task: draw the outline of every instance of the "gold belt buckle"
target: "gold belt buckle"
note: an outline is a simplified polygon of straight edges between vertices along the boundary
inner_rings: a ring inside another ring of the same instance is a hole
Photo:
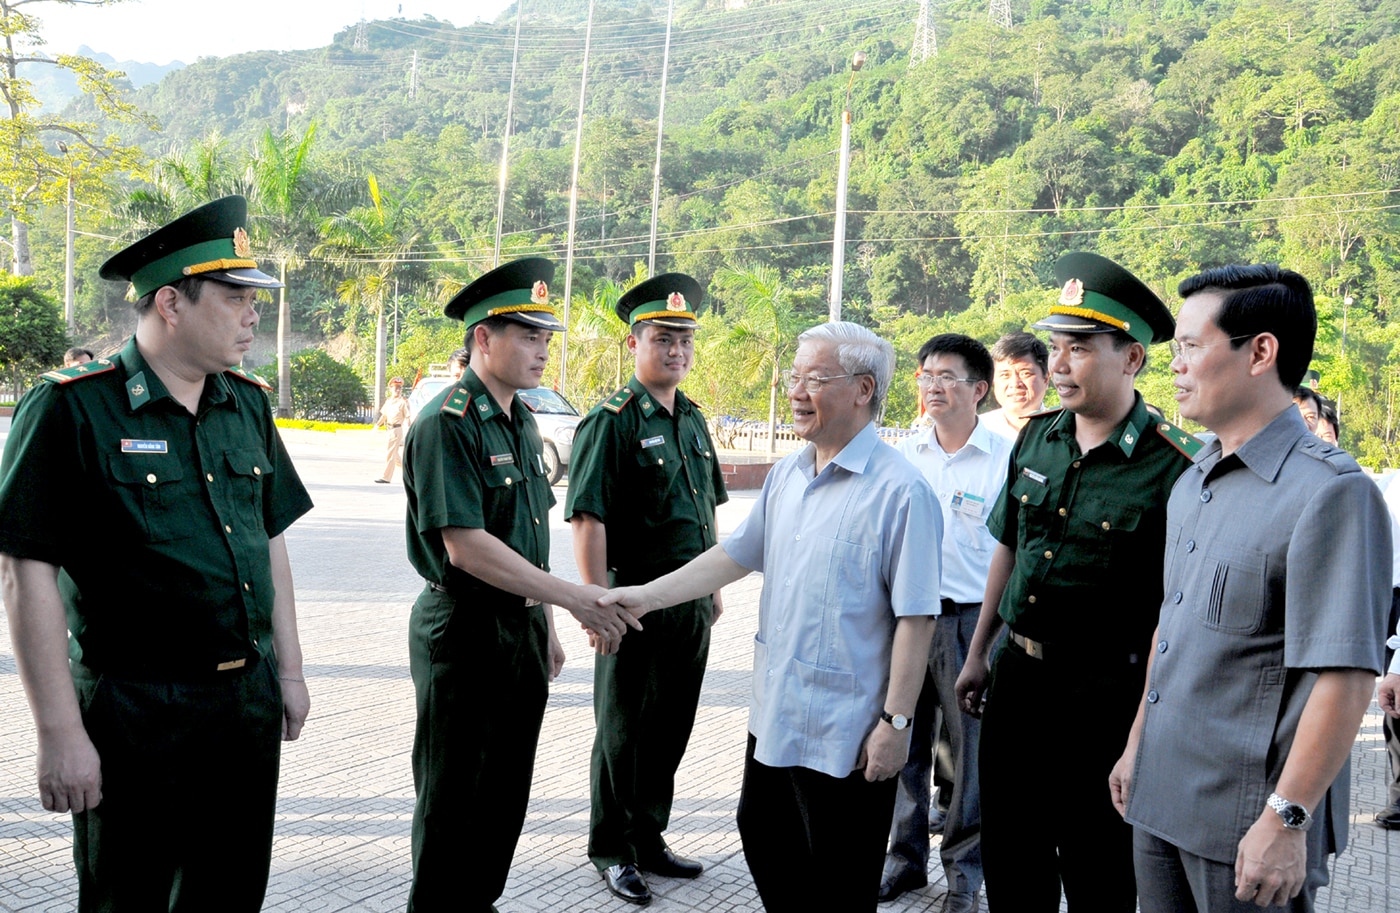
[[[1011,635],[1014,641],[1020,645],[1027,654],[1033,658],[1043,660],[1045,657],[1044,645],[1036,641],[1012,631]]]
[[[216,671],[223,672],[244,667],[246,663],[246,658],[240,658],[238,659],[219,663],[216,667]]]

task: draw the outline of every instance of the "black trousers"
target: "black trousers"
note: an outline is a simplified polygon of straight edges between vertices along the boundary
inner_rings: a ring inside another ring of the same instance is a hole
[[[1047,661],[1030,657],[1007,640],[995,656],[980,733],[982,859],[990,913],[1057,913],[1062,886],[1069,913],[1135,913],[1136,896],[1131,829],[1112,806],[1107,778],[1123,750],[1142,692],[1146,663],[1090,655]]]
[[[410,622],[409,657],[417,704],[417,722],[412,757],[416,799],[412,829],[413,882],[408,903],[409,913],[479,913],[494,910],[493,902],[503,892],[526,813],[537,745],[548,692],[548,627],[541,607],[524,607],[522,599],[507,605],[472,605],[426,587],[414,606]]]
[[[74,815],[74,854],[79,886],[78,909],[85,913],[197,913],[210,910],[253,913],[262,907],[271,858],[283,708],[274,662],[267,658],[248,668],[193,682],[156,683],[74,673],[84,725],[101,759],[102,801],[95,808]]]
[[[1390,806],[1400,807],[1400,720],[1392,719],[1389,715],[1382,714],[1382,727],[1386,749],[1390,760],[1391,779],[1388,789],[1388,802]],[[1392,603],[1387,630],[1387,635],[1394,634],[1400,621],[1400,587],[1392,590]],[[1387,670],[1395,652],[1387,649],[1385,653],[1386,666]]]
[[[643,631],[630,631],[617,654],[595,656],[594,699],[596,731],[591,758],[591,817],[588,854],[600,872],[615,864],[634,863],[655,858],[667,847],[662,836],[668,825],[674,793],[675,774],[683,758],[694,723],[709,650],[712,600],[709,596],[649,615]]]
[[[802,767],[771,768],[754,760],[756,739],[750,734],[737,819],[744,855],[767,913],[811,913],[817,909],[847,913],[873,913],[876,907],[886,842],[892,818],[896,779],[868,783],[860,770],[841,779]]]

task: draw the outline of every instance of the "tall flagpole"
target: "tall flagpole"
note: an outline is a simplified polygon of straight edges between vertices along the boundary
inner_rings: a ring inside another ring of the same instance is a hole
[[[648,277],[655,276],[655,261],[656,253],[663,135],[666,92],[669,68],[674,0],[668,0],[668,13],[658,115],[650,230],[648,265]]]
[[[564,311],[565,337],[561,352],[560,385],[561,393],[567,396],[568,330],[571,306],[572,274],[575,241],[582,134],[592,27],[595,1],[590,0],[583,58],[575,147],[573,161],[568,227],[564,297]]]
[[[524,0],[517,0],[517,11],[508,104],[498,178],[498,193],[493,260],[493,268],[500,265],[503,225],[503,220],[507,183],[509,147],[513,123],[513,103],[516,80],[521,27]]]

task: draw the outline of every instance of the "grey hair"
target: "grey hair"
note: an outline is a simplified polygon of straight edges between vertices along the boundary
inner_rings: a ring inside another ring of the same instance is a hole
[[[871,418],[876,421],[880,419],[895,367],[895,354],[892,344],[866,328],[850,322],[820,323],[798,336],[798,345],[805,342],[830,343],[835,347],[838,360],[844,372],[857,375],[869,375],[875,380],[875,390],[870,402]]]

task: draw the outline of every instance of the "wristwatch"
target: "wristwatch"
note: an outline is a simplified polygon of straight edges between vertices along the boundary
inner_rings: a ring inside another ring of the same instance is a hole
[[[905,730],[912,722],[912,717],[907,717],[901,714],[891,714],[882,710],[881,719],[889,724],[897,731]]]
[[[1293,803],[1276,793],[1272,793],[1268,798],[1267,805],[1278,814],[1286,828],[1292,830],[1306,831],[1310,826],[1313,820],[1311,815],[1306,808],[1301,805]]]

